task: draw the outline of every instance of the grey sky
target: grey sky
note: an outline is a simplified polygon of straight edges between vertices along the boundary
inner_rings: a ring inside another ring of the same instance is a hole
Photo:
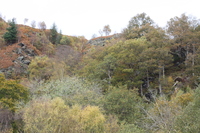
[[[17,23],[23,24],[24,18],[29,18],[27,25],[33,20],[37,22],[42,21],[46,22],[47,28],[50,28],[54,22],[55,22],[59,29],[61,29],[63,34],[69,35],[84,36],[89,40],[93,34],[99,35],[98,31],[104,27],[102,26],[109,24],[111,28],[112,32],[111,34],[121,32],[122,29],[126,27],[130,19],[137,14],[144,12],[152,18],[159,26],[164,27],[168,21],[172,18],[176,16],[180,16],[182,13],[186,13],[188,15],[192,15],[200,19],[200,10],[199,6],[200,2],[199,0],[1,0],[1,5],[0,12],[2,16],[6,16],[6,20],[11,19],[14,17],[17,19]]]

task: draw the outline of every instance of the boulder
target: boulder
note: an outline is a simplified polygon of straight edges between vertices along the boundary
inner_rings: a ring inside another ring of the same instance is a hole
[[[22,47],[25,46],[25,45],[26,44],[22,43],[17,44]]]
[[[29,65],[31,61],[29,60],[25,60],[24,59],[23,64],[25,64]]]
[[[20,61],[22,61],[24,58],[24,56],[19,56],[17,59]]]
[[[17,48],[15,52],[18,54],[22,54],[22,49],[21,48]]]

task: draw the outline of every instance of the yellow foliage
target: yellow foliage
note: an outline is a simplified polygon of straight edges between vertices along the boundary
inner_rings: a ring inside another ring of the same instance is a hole
[[[78,105],[75,105],[71,107],[71,108],[65,105],[64,101],[60,98],[56,98],[52,100],[47,100],[43,99],[32,101],[29,106],[26,107],[23,111],[24,111],[23,118],[25,124],[24,127],[24,131],[27,132],[40,132],[44,133],[48,132],[59,133],[63,132],[68,133],[68,132],[73,133],[79,133],[77,132],[87,133],[91,132],[100,133],[113,131],[113,129],[111,129],[112,125],[110,125],[110,127],[104,123],[106,123],[106,119],[102,113],[99,107],[93,106],[88,105],[87,107],[82,107]],[[114,124],[116,124],[116,122],[115,122],[110,122]]]
[[[193,92],[189,92],[185,93],[181,90],[180,90],[175,94],[177,95],[173,95],[171,101],[173,101],[182,106],[184,106],[188,105],[189,102],[193,101],[194,92],[193,94]]]
[[[173,80],[172,76],[168,76],[170,77],[167,77],[167,80],[168,84],[172,85],[174,82],[174,78]]]
[[[52,76],[53,70],[53,65],[54,61],[53,63],[47,56],[37,56],[36,58],[32,60],[30,66],[29,64],[28,72],[29,70],[29,75],[30,79],[38,79],[47,80]]]
[[[92,106],[88,106],[82,110],[80,118],[81,118],[80,121],[83,126],[84,130],[88,132],[102,133],[104,130],[105,117],[104,117],[99,108],[100,107]]]

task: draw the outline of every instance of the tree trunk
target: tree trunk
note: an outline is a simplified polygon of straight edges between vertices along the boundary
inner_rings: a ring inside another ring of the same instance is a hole
[[[147,67],[147,88],[149,88],[149,72]]]
[[[161,70],[159,66],[159,82],[158,80],[159,84],[159,94],[163,93],[162,92],[161,77]]]
[[[112,79],[111,75],[111,71],[109,69],[107,74],[109,79],[108,84],[111,84],[111,79]]]
[[[186,55],[185,66],[189,65],[188,64],[187,62],[188,60],[188,56],[189,52],[188,48],[189,50],[188,45],[187,43],[186,48]]]
[[[163,80],[165,77],[165,69],[164,64],[162,68],[163,74]]]
[[[140,95],[143,96],[143,88],[141,83],[141,86]]]
[[[195,55],[196,53],[194,44],[191,46],[193,46],[193,50],[192,61],[192,67],[193,71],[192,75],[194,76],[194,71],[195,59]]]

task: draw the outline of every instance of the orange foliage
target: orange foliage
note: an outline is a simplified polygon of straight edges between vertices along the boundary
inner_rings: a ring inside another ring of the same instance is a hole
[[[12,51],[14,50],[19,47],[21,47],[16,44],[9,46],[4,49],[0,50],[0,69],[5,68],[6,68],[13,65],[13,61],[17,58],[17,54]]]

